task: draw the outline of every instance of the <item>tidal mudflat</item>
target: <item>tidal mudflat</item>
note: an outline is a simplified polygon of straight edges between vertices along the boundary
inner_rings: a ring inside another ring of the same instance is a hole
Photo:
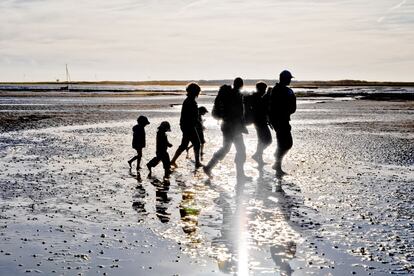
[[[250,134],[245,136],[247,151],[246,173],[254,178],[251,182],[237,183],[234,168],[234,150],[213,172],[214,178],[210,180],[200,171],[194,171],[192,161],[182,156],[178,162],[179,167],[168,180],[164,180],[161,165],[155,169],[152,178],[147,178],[147,170],[130,171],[126,162],[134,153],[131,147],[131,129],[138,115],[147,115],[151,122],[147,129],[147,147],[144,152],[143,164],[154,156],[156,128],[162,120],[169,120],[173,128],[168,137],[176,149],[180,139],[179,118],[181,96],[131,97],[0,97],[0,115],[3,120],[0,141],[0,275],[54,274],[61,275],[218,275],[223,274],[252,275],[353,275],[414,274],[414,102],[357,100],[352,98],[298,98],[298,111],[292,118],[294,146],[286,159],[286,170],[290,173],[281,181],[275,180],[271,165],[275,142],[265,153],[266,166],[260,170],[251,158],[256,146],[255,128],[249,127]],[[222,142],[218,122],[207,115],[205,159],[209,159]],[[201,95],[199,102],[210,110],[213,97]]]

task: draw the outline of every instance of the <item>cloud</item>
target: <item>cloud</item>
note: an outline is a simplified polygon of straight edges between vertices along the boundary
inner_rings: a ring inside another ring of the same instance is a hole
[[[39,79],[52,79],[65,63],[69,63],[75,79],[93,79],[96,73],[106,79],[145,79],[149,76],[160,79],[182,78],[214,78],[231,77],[238,73],[247,77],[274,77],[274,68],[287,67],[298,70],[301,78],[333,79],[354,76],[362,78],[379,75],[381,70],[395,72],[395,77],[402,78],[398,65],[389,61],[395,59],[414,60],[410,50],[413,45],[414,20],[411,15],[414,10],[413,4],[408,1],[403,1],[390,7],[387,0],[366,1],[352,0],[291,1],[269,0],[248,1],[244,0],[96,0],[81,1],[63,0],[58,1],[48,0],[5,0],[0,2],[1,15],[0,23],[0,78],[11,78],[15,72],[16,80],[20,80],[22,70]],[[413,61],[403,65],[414,70]],[[399,48],[399,54],[388,51]],[[376,23],[382,17],[382,24]]]
[[[382,16],[377,19],[377,22],[380,23],[384,21],[389,15],[398,12],[397,10],[398,10],[404,5],[407,3],[407,0],[402,0],[402,1],[395,5],[389,8],[385,13],[386,14]],[[408,9],[412,8],[412,3],[409,8],[408,6]],[[400,17],[402,15],[401,13],[397,16]]]
[[[392,10],[400,9],[399,8],[404,5],[407,1],[408,0],[402,0],[400,3],[390,8],[390,12]]]

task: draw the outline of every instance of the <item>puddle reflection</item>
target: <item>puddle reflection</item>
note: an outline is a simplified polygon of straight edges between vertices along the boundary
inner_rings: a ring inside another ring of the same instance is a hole
[[[155,205],[156,215],[160,221],[160,222],[164,223],[168,223],[170,220],[171,213],[168,212],[169,203],[170,203],[171,199],[168,195],[168,192],[170,188],[170,183],[168,179],[165,179],[162,181],[159,180],[155,178],[151,179],[151,183],[156,189],[155,196],[156,194],[156,201]]]
[[[258,168],[259,174],[257,180],[245,182],[239,181],[235,184],[234,191],[228,190],[223,187],[224,179],[209,180],[196,185],[189,185],[181,180],[182,175],[175,175],[172,180],[174,184],[170,185],[169,180],[161,180],[153,178],[144,181],[155,188],[155,214],[161,223],[165,224],[179,220],[174,224],[170,224],[169,230],[164,232],[167,237],[178,241],[186,247],[185,251],[215,258],[220,271],[227,274],[248,275],[252,273],[290,275],[295,272],[289,263],[296,257],[296,243],[300,241],[297,224],[291,220],[292,210],[298,207],[301,203],[291,191],[298,192],[297,186],[284,180],[277,180],[262,168]],[[148,215],[145,204],[145,198],[148,194],[143,186],[138,174],[136,178],[138,183],[133,198],[133,209],[145,219]],[[204,205],[208,205],[211,213],[206,216],[207,211]]]

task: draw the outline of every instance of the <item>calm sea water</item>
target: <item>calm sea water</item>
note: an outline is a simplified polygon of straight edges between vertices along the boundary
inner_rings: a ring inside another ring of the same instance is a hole
[[[75,84],[77,85],[70,85],[70,91],[83,92],[122,92],[143,91],[166,92],[185,91],[185,85],[81,85]],[[398,94],[405,93],[414,93],[414,87],[328,87],[326,88],[294,88],[295,92],[302,92],[327,93],[342,93],[347,94],[370,93],[394,93]],[[61,84],[32,85],[4,84],[0,86],[0,90],[7,91],[7,90],[20,91],[52,91],[54,92],[59,91],[66,85],[63,83]],[[201,87],[203,92],[208,93],[214,93],[218,91],[219,86],[206,85]],[[245,86],[243,89],[244,92],[251,92],[255,91],[255,86]]]

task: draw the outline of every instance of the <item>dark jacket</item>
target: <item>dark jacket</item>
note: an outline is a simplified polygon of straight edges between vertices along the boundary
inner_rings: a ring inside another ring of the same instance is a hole
[[[249,112],[249,117],[251,117],[251,122],[256,125],[259,126],[268,124],[267,123],[267,114],[269,102],[269,97],[270,95],[266,93],[262,96],[258,93],[257,92],[253,94],[245,97],[246,106],[251,110],[247,111]]]
[[[236,90],[232,90],[229,94],[223,97],[223,119],[222,117],[223,122],[221,127],[223,131],[232,131],[244,133],[248,133],[248,132],[245,126],[244,119],[244,114],[243,97],[241,93]]]
[[[293,90],[288,87],[280,85],[281,84],[276,84],[274,88],[272,89],[270,97],[269,112],[269,117],[271,122],[273,126],[280,126],[289,125],[290,117],[296,110],[296,98]]]
[[[198,106],[194,98],[187,97],[184,101],[182,106],[181,113],[180,122],[180,126],[182,131],[190,131],[195,129],[195,127],[199,127],[200,121],[199,122],[199,117]]]
[[[167,137],[166,132],[160,130],[157,132],[156,141],[156,154],[168,152],[167,151],[168,147],[172,147],[172,144],[170,144]]]
[[[146,147],[146,136],[144,127],[140,125],[136,125],[132,128],[133,132],[133,137],[132,144],[132,148],[137,149],[141,149],[145,147]]]

